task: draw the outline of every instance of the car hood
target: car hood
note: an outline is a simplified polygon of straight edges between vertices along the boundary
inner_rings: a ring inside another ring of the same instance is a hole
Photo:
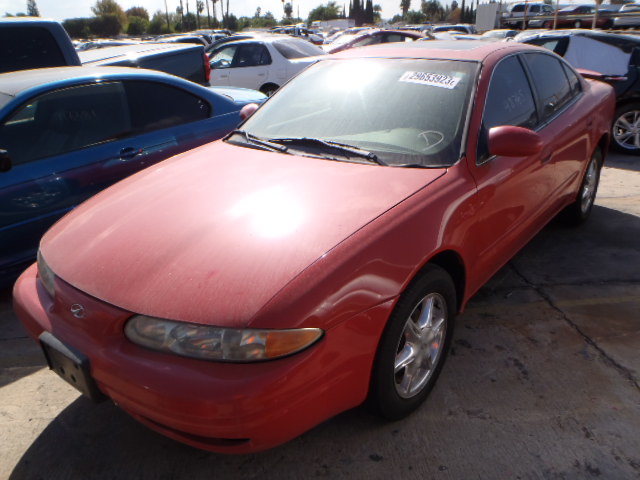
[[[262,104],[268,97],[260,91],[238,87],[222,86],[210,86],[209,89],[214,92],[223,95],[232,100],[237,104],[243,105],[249,103],[255,103]]]
[[[274,295],[307,267],[353,233],[445,173],[444,169],[408,169],[340,162],[261,151],[230,145],[220,141],[195,149],[149,168],[113,186],[84,203],[52,227],[41,242],[41,251],[48,264],[59,277],[82,291],[102,300],[133,312],[165,318],[236,327],[245,326]]]

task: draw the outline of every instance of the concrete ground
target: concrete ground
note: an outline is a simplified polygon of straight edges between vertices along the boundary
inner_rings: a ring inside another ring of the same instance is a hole
[[[193,449],[165,438],[141,426],[109,402],[95,406],[45,368],[40,351],[24,333],[11,310],[9,291],[0,293],[0,479],[200,479],[297,479],[313,477],[345,478],[486,479],[640,479],[640,158],[611,155],[605,168],[594,214],[585,226],[572,230],[555,222],[548,226],[474,298],[466,312],[458,317],[452,353],[430,398],[414,415],[396,423],[384,423],[360,408],[344,413],[283,446],[263,453],[239,456],[224,456]]]

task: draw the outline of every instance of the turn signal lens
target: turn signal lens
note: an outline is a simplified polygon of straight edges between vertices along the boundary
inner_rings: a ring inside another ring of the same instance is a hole
[[[323,336],[322,329],[312,328],[277,330],[255,329],[234,329],[179,322],[138,315],[130,319],[125,326],[125,334],[129,340],[137,344],[151,349],[193,358],[226,362],[249,362],[269,360],[279,358],[297,353],[311,346]]]

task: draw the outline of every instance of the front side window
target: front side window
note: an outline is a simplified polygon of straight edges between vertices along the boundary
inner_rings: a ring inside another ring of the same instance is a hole
[[[231,67],[238,45],[232,45],[220,49],[220,50],[213,52],[210,58],[210,63],[212,68],[227,68]]]
[[[491,81],[484,110],[483,125],[487,130],[495,126],[506,125],[511,125],[531,128],[535,126],[537,122],[536,108],[529,82],[520,62],[516,56],[511,56],[501,62],[495,69],[491,77]]]
[[[124,88],[120,82],[110,82],[74,87],[53,91],[37,97],[21,107],[0,126],[0,148],[7,149],[15,165],[43,158],[62,154],[130,135],[131,126]]]
[[[206,119],[212,115],[210,105],[202,99],[190,93],[165,84],[141,81],[130,81],[124,83],[129,103],[132,133],[140,134]]]
[[[548,119],[553,116],[567,105],[572,99],[574,95],[560,60],[550,55],[544,54],[532,53],[523,56],[529,68],[532,78],[533,83],[538,93],[543,119],[544,120]]]
[[[496,67],[491,75],[490,84],[484,108],[482,125],[478,143],[477,160],[479,164],[490,158],[487,142],[487,136],[490,129],[497,126],[508,125],[532,128],[536,125],[538,121],[535,102],[529,82],[521,63],[515,55],[501,61]]]
[[[351,59],[347,60],[329,60],[317,63],[304,71],[262,107],[242,126],[250,136],[286,145],[290,152],[305,154],[312,150],[326,158],[336,153],[330,149],[322,150],[319,140],[352,146],[375,154],[384,164],[438,167],[454,164],[459,158],[471,93],[479,68],[477,62],[404,59]],[[228,139],[238,144],[245,144],[243,135],[236,135]]]

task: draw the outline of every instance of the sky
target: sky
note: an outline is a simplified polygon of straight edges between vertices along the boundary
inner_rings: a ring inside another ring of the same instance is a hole
[[[95,0],[35,0],[42,17],[50,18],[61,21],[69,18],[92,17],[91,6],[95,5]],[[252,17],[255,13],[259,6],[263,14],[270,11],[277,20],[283,18],[283,5],[281,0],[229,0],[230,11],[237,17],[245,16]],[[165,0],[117,0],[124,10],[134,6],[141,6],[147,9],[152,16],[157,10],[165,10]],[[320,5],[326,4],[328,0],[292,0],[294,15],[306,19],[310,10]],[[27,11],[27,0],[0,0],[0,17],[7,13],[14,14]],[[400,0],[374,0],[372,3],[382,5],[382,18],[389,19],[400,12]],[[180,0],[166,0],[169,11],[174,12]],[[421,4],[421,0],[411,0],[411,9],[419,10]],[[190,11],[194,12],[196,0],[188,0]],[[349,0],[336,0],[337,5],[341,7],[345,2],[348,9]],[[217,4],[217,14],[220,19],[219,3]],[[451,1],[441,1],[445,5]]]

